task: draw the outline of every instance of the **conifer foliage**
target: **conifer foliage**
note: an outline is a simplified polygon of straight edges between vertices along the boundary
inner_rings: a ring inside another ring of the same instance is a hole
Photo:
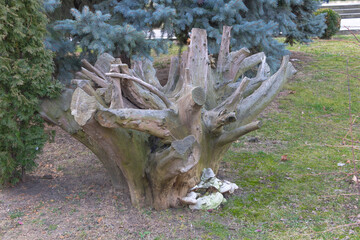
[[[325,14],[325,18],[326,20],[325,22],[327,27],[325,31],[321,37],[320,35],[320,38],[325,39],[331,39],[331,37],[337,33],[340,29],[341,23],[341,18],[339,14],[333,10],[328,8],[322,8],[324,9],[320,9],[315,12],[315,15],[324,14]]]
[[[124,52],[130,57],[134,54],[143,54],[149,51],[144,51],[145,41],[141,35],[135,34],[135,30],[148,32],[155,28],[161,28],[165,36],[176,37],[180,42],[185,43],[192,28],[198,28],[205,29],[208,34],[209,53],[218,54],[223,26],[232,26],[232,34],[231,47],[233,51],[245,47],[254,52],[263,52],[268,56],[267,60],[274,71],[278,67],[282,56],[289,54],[285,49],[285,45],[274,38],[278,36],[286,36],[286,43],[302,42],[309,42],[311,38],[322,34],[325,28],[323,15],[314,16],[313,12],[319,7],[320,2],[316,0],[180,0],[105,0],[96,2],[92,7],[97,12],[91,13],[87,7],[81,12],[72,9],[75,20],[66,20],[59,23],[57,28],[62,29],[73,36],[81,39],[81,46],[86,45],[90,48],[99,50],[99,53],[106,52],[112,53],[117,52]],[[156,49],[160,49],[158,45],[149,45]],[[131,31],[123,31],[125,25]],[[127,37],[121,37],[124,33]]]
[[[254,52],[258,52],[263,51],[268,57],[268,62],[274,69],[279,66],[281,57],[288,54],[283,45],[273,38],[281,35],[286,37],[286,42],[292,42],[297,41],[302,43],[309,42],[311,37],[315,37],[322,33],[325,28],[323,15],[316,16],[313,14],[319,6],[319,1],[309,0],[204,0],[154,0],[149,4],[149,0],[124,0],[117,3],[114,8],[113,12],[122,16],[137,27],[142,27],[145,25],[161,26],[162,30],[171,36],[174,35],[181,40],[186,40],[189,32],[193,27],[206,29],[208,33],[209,47],[210,53],[214,54],[218,53],[221,39],[222,29],[223,25],[232,26],[232,37],[231,46],[233,50],[237,50],[243,47],[250,49]],[[139,23],[142,18],[145,18],[143,23]]]
[[[120,56],[124,54],[129,57],[139,54],[146,56],[149,56],[150,50],[152,48],[157,48],[153,45],[154,41],[146,41],[145,32],[136,30],[132,25],[120,22],[120,24],[110,24],[108,20],[112,19],[110,14],[104,14],[100,11],[92,12],[86,5],[81,12],[75,9],[70,10],[75,20],[69,19],[60,21],[56,24],[55,29],[60,30],[71,35],[73,37],[72,42],[79,43],[83,54],[88,54],[93,52],[97,54],[101,54],[105,52],[110,53],[115,56]]]
[[[0,184],[11,183],[16,183],[24,174],[28,170],[35,166],[34,159],[42,148],[46,138],[43,128],[43,121],[38,112],[39,98],[49,97],[53,97],[58,94],[60,86],[52,80],[53,65],[52,60],[53,55],[50,50],[45,50],[43,42],[46,31],[47,18],[42,10],[43,6],[43,2],[39,0],[6,0],[0,2]]]

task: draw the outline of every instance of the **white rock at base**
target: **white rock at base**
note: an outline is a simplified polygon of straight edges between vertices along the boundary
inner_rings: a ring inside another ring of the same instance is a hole
[[[220,186],[219,192],[221,193],[225,193],[228,192],[232,194],[237,188],[238,190],[238,186],[234,183],[232,183],[226,180],[223,180],[221,185]]]
[[[193,205],[197,203],[197,199],[195,198],[197,198],[199,194],[194,192],[191,192],[189,193],[184,197],[179,200],[185,204]]]
[[[234,183],[232,183],[226,180],[221,180],[215,177],[214,171],[210,168],[203,169],[200,183],[191,189],[192,192],[188,193],[186,197],[180,199],[181,202],[188,204],[190,209],[195,210],[206,210],[218,208],[221,203],[227,202],[222,193],[228,193],[232,194],[239,187]],[[215,188],[215,192],[210,194],[199,197],[201,193],[193,192],[199,189],[205,189],[207,193],[209,191],[207,190],[214,191]]]
[[[215,177],[213,177],[206,181],[202,181],[197,185],[190,190],[194,191],[192,190],[203,189],[210,189],[208,188],[213,187],[218,190],[219,190],[222,183],[223,182],[219,179]]]
[[[194,205],[190,205],[189,208],[193,210],[204,210],[215,209],[220,206],[224,199],[223,195],[219,192],[217,192],[198,198],[196,204]]]

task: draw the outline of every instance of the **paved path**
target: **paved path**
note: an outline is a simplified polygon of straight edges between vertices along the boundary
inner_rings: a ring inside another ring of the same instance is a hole
[[[332,1],[328,3],[323,3],[322,6],[330,6],[334,5],[332,6],[341,5],[347,5],[360,4],[360,1]]]
[[[342,19],[341,22],[341,26],[340,31],[344,30],[348,30],[347,27],[351,30],[360,30],[360,18],[351,18],[349,19]]]

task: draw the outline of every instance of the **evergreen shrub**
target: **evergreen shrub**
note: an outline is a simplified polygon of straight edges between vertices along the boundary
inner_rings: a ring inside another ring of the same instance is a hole
[[[322,39],[329,39],[334,35],[340,30],[340,25],[341,19],[340,15],[333,10],[331,9],[326,8],[322,9],[318,9],[315,13],[315,15],[325,14],[325,23],[327,27],[324,33],[319,37]]]
[[[9,184],[14,184],[24,177],[25,171],[30,170],[35,166],[35,157],[41,150],[47,138],[44,129],[43,121],[39,113],[39,99],[45,97],[54,97],[60,92],[60,85],[52,79],[53,65],[53,55],[50,50],[46,50],[43,43],[46,31],[47,18],[43,11],[43,2],[40,0],[6,0],[0,2],[0,185]]]

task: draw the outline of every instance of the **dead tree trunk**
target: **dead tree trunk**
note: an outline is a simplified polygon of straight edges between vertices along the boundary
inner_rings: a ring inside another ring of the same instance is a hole
[[[187,194],[188,190],[198,183],[202,168],[211,168],[216,172],[223,154],[227,151],[231,143],[243,135],[260,127],[260,123],[253,119],[272,101],[287,79],[294,71],[288,57],[284,57],[280,69],[271,77],[264,53],[252,55],[245,49],[229,53],[230,33],[231,27],[224,27],[220,52],[216,61],[208,56],[206,31],[201,29],[192,29],[191,43],[187,51],[183,53],[180,59],[174,57],[171,62],[170,72],[167,84],[163,88],[155,75],[155,71],[151,63],[147,60],[135,62],[133,68],[129,69],[127,65],[107,54],[101,55],[94,66],[83,60],[83,70],[78,73],[73,81],[77,86],[75,90],[66,89],[58,100],[45,100],[42,104],[42,114],[44,118],[60,126],[85,145],[99,157],[111,177],[114,187],[129,191],[132,203],[137,206],[150,205],[157,209],[179,206],[179,199]],[[253,78],[244,77],[245,72],[251,69],[257,69],[257,75]]]

